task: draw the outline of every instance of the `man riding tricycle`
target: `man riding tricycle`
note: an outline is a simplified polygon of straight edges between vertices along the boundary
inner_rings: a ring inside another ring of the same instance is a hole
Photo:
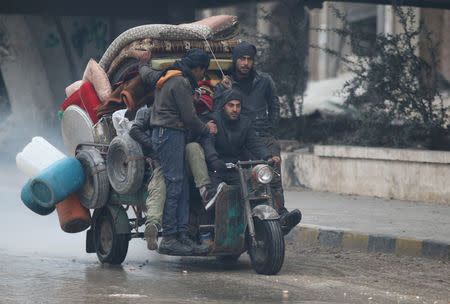
[[[273,193],[271,183],[274,175],[280,175],[271,165],[278,168],[281,157],[273,154],[258,137],[252,126],[252,119],[240,115],[241,105],[246,99],[237,90],[229,89],[221,92],[221,98],[215,105],[213,114],[212,91],[208,99],[203,89],[198,86],[198,81],[209,82],[211,90],[220,80],[223,66],[231,70],[237,60],[231,50],[239,43],[231,40],[201,44],[196,42],[165,44],[163,50],[179,53],[180,48],[188,51],[181,56],[158,56],[157,41],[150,41],[152,61],[147,63],[151,56],[140,55],[140,60],[126,58],[116,65],[109,78],[120,82],[119,88],[124,87],[127,111],[124,117],[134,122],[130,130],[114,137],[110,131],[111,119],[106,114],[116,108],[114,103],[103,104],[97,108],[97,113],[102,113],[102,119],[95,125],[106,140],[96,140],[79,144],[75,153],[85,169],[86,181],[82,192],[90,203],[83,205],[94,210],[91,229],[87,233],[86,252],[95,252],[102,263],[120,264],[126,258],[130,238],[146,238],[148,249],[157,249],[162,254],[185,256],[217,256],[221,260],[236,260],[245,250],[249,253],[252,266],[259,274],[277,274],[281,268],[284,258],[284,235],[300,221],[301,212],[288,213]],[[133,105],[143,103],[133,100],[133,89],[137,84],[141,86],[147,101],[137,113]],[[190,196],[189,175],[193,177],[198,193]],[[249,63],[246,44],[240,52]],[[210,64],[208,52],[214,57],[214,64]],[[221,51],[222,58],[216,59],[216,51]],[[145,224],[144,232],[138,229]],[[148,42],[144,39],[139,47]],[[158,245],[157,236],[162,237]],[[145,116],[139,113],[145,109]],[[196,43],[200,48],[192,48]]]

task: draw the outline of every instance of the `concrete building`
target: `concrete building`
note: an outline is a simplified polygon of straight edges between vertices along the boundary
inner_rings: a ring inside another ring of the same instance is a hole
[[[392,6],[349,2],[339,2],[325,1],[321,8],[306,8],[309,19],[309,44],[333,50],[342,55],[352,55],[353,51],[338,35],[316,29],[332,29],[342,27],[339,20],[333,13],[332,6],[347,15],[347,20],[370,34],[395,34],[401,32],[401,27],[393,10]],[[350,77],[343,64],[336,56],[330,55],[317,48],[309,48],[308,61],[308,71],[309,77],[307,89],[304,98],[303,113],[312,113],[315,109],[333,111],[338,110],[331,106],[329,102],[343,103],[343,99],[338,93],[346,80]],[[202,18],[217,14],[234,14],[240,17],[244,31],[242,38],[257,44],[258,42],[256,33],[264,33],[270,35],[284,34],[276,31],[273,26],[262,17],[269,12],[274,12],[279,1],[268,2],[236,5],[219,8],[208,9],[197,11],[197,17]],[[441,42],[437,53],[439,62],[438,72],[448,81],[450,80],[450,36],[446,29],[450,28],[450,10],[419,7],[413,7],[417,23],[422,18],[427,29],[432,32],[432,38],[434,42]],[[421,36],[421,41],[416,41],[418,45],[418,55],[424,58],[428,57],[424,43],[425,39]],[[450,103],[447,97],[445,102]]]
[[[90,58],[99,59],[109,44],[118,34],[133,26],[150,23],[179,23],[218,14],[231,14],[239,16],[242,26],[241,38],[257,43],[257,33],[264,33],[270,35],[283,35],[263,17],[276,9],[278,2],[246,1],[224,1],[232,5],[209,9],[190,7],[185,13],[182,6],[176,5],[174,9],[153,12],[146,18],[143,13],[131,18],[117,17],[118,12],[114,11],[112,17],[90,17],[70,16],[62,17],[52,14],[44,16],[40,10],[40,15],[14,15],[14,6],[0,17],[0,124],[0,146],[11,133],[10,128],[20,131],[28,137],[39,134],[59,132],[59,124],[56,112],[65,99],[64,87],[81,78],[85,65]],[[339,23],[330,11],[330,5],[334,5],[348,14],[349,20],[375,33],[395,33],[400,29],[390,6],[344,2],[324,2],[322,8],[306,8],[310,27],[325,28],[338,27]],[[340,88],[347,77],[341,63],[335,58],[315,49],[309,48],[308,62],[309,82],[305,96],[304,113],[319,109],[329,109],[328,101],[342,101],[334,92]],[[441,42],[439,53],[440,62],[439,71],[446,79],[450,80],[450,36],[447,30],[450,26],[450,10],[423,8],[415,8],[416,15],[424,19],[425,23],[433,33],[433,39]],[[353,52],[337,37],[327,33],[310,30],[309,43],[333,49],[344,54]],[[426,57],[424,49],[419,48],[419,52]],[[6,11],[0,5],[0,12]],[[63,6],[54,8],[64,10]]]
[[[100,17],[9,15],[0,15],[0,146],[3,151],[9,151],[14,155],[26,140],[38,135],[49,138],[53,143],[61,145],[62,141],[57,113],[59,108],[65,100],[65,88],[72,83],[82,78],[84,70],[89,59],[93,58],[98,61],[112,40],[125,30],[138,25],[165,22],[161,19],[140,17],[136,18]]]

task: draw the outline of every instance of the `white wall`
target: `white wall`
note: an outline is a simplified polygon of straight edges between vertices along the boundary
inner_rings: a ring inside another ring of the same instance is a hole
[[[381,197],[398,199],[450,204],[450,152],[442,151],[436,151],[356,147],[348,146],[314,146],[314,153],[282,153],[282,160],[283,183],[286,187],[295,186],[304,186],[314,190]]]

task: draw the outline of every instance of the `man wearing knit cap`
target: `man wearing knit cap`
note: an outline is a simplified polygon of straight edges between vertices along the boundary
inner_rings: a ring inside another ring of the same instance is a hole
[[[268,74],[254,70],[254,61],[257,51],[255,46],[247,42],[243,41],[234,48],[233,53],[233,66],[228,76],[225,76],[221,83],[216,86],[214,102],[215,110],[219,110],[224,103],[225,93],[227,89],[237,89],[243,94],[242,109],[242,116],[246,117],[251,120],[256,134],[259,138],[274,156],[280,156],[280,146],[275,134],[280,116],[280,103],[276,91],[275,85],[271,77]],[[271,184],[272,190],[277,202],[277,210],[281,217],[280,222],[283,233],[287,234],[293,227],[299,223],[301,219],[301,215],[300,211],[296,209],[290,212],[284,207],[284,196],[282,187],[281,174],[275,176]]]
[[[208,253],[208,247],[204,245],[198,245],[190,239],[188,232],[189,228],[188,222],[189,216],[189,187],[185,169],[185,132],[189,131],[197,135],[204,135],[217,133],[217,126],[211,121],[204,123],[198,118],[193,105],[193,91],[198,88],[197,81],[202,78],[209,65],[210,60],[205,51],[198,49],[190,49],[182,59],[177,61],[170,67],[163,71],[156,83],[155,98],[150,120],[152,128],[152,145],[159,158],[166,185],[166,200],[164,206],[162,222],[162,239],[158,248],[159,253],[174,255],[196,255]]]
[[[210,134],[202,142],[204,148],[206,161],[207,161],[212,185],[219,193],[223,186],[222,182],[229,184],[240,184],[239,173],[235,170],[227,170],[225,163],[235,163],[240,160],[248,160],[244,156],[244,150],[247,149],[258,159],[262,159],[278,164],[281,159],[277,156],[273,157],[270,151],[260,140],[256,135],[251,121],[245,117],[241,117],[241,101],[244,97],[236,90],[229,90],[224,93],[224,104],[221,110],[215,113],[215,119],[218,130],[217,134]],[[212,200],[204,208],[209,209],[216,201]]]

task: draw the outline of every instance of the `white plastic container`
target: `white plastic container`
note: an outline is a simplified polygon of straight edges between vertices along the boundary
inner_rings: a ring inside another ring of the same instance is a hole
[[[78,144],[85,142],[94,142],[93,123],[91,119],[87,113],[79,107],[75,105],[69,105],[64,112],[62,117],[61,124],[62,135],[63,139],[67,152],[70,156],[75,157],[75,151]]]
[[[34,137],[31,142],[26,145],[23,150],[16,155],[16,164],[19,169],[26,175],[31,178],[35,176],[44,169],[45,169],[57,161],[67,156],[43,138],[41,137]]]

